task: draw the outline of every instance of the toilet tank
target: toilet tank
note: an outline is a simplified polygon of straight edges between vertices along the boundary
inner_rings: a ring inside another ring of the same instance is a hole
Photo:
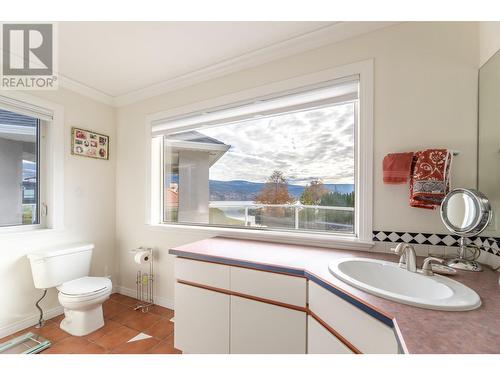
[[[32,274],[35,287],[41,289],[45,289],[59,286],[65,282],[89,275],[91,262],[92,252],[94,248],[94,244],[84,243],[74,243],[65,245],[52,247],[42,251],[38,251],[28,255],[31,266]]]

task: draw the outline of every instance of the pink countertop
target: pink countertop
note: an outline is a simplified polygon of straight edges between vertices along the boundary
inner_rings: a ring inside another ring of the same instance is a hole
[[[333,276],[328,269],[328,263],[341,257],[363,257],[381,259],[397,262],[398,256],[388,254],[354,251],[338,250],[255,241],[220,238],[216,237],[177,247],[170,250],[171,254],[191,258],[230,264],[239,264],[246,267],[262,268],[262,266],[277,268],[282,272],[296,274],[303,272],[321,280],[395,322],[400,341],[408,353],[500,353],[500,295],[499,274],[487,269],[479,273],[460,272],[452,277],[473,289],[481,296],[482,306],[474,311],[460,312],[452,312],[428,310],[394,302],[372,295],[352,287]]]

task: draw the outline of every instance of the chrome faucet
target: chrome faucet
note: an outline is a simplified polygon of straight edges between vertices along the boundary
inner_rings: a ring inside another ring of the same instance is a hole
[[[416,259],[416,254],[414,248],[411,244],[405,243],[399,243],[395,249],[390,249],[395,253],[400,256],[399,265],[400,267],[405,269],[410,272],[417,272]]]
[[[427,257],[424,261],[422,268],[422,273],[427,276],[433,276],[434,274],[433,270],[432,269],[432,263],[440,263],[440,264],[444,263],[444,260],[439,258],[437,258],[430,256],[432,257]]]

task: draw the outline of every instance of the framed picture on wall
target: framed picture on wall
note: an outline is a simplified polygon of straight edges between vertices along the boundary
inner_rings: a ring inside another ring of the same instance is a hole
[[[109,158],[109,136],[101,134],[88,130],[72,127],[72,139],[71,154],[74,155],[83,156],[92,158],[108,160]]]

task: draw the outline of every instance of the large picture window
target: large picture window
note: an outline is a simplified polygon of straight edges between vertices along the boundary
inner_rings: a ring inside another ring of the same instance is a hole
[[[268,231],[314,232],[350,236],[357,236],[357,201],[358,162],[357,157],[360,100],[358,76],[352,76],[316,87],[262,98],[251,102],[214,109],[195,114],[160,121],[153,125],[153,142],[160,153],[155,161],[161,165],[160,177],[155,179],[160,185],[160,222],[167,224],[181,224]]]

